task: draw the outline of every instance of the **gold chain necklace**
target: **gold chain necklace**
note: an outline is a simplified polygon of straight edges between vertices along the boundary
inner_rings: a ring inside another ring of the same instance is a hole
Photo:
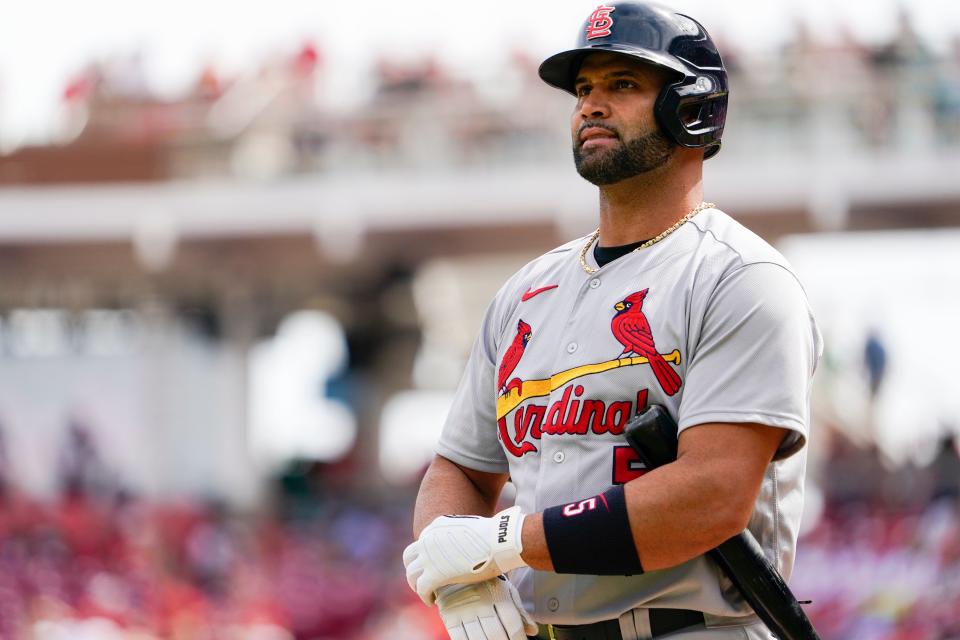
[[[697,214],[706,209],[715,207],[715,203],[701,202],[699,205],[682,217],[673,225],[658,235],[651,239],[644,242],[632,251],[639,251],[649,247],[657,243],[665,238]],[[594,269],[588,265],[585,258],[590,247],[598,239],[600,232],[599,228],[592,233],[579,255],[579,261],[584,271],[589,275],[595,274],[599,269]]]

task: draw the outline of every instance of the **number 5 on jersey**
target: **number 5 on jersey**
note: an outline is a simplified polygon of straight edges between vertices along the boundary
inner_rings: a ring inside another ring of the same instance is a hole
[[[647,470],[644,465],[639,456],[630,446],[615,446],[613,449],[612,476],[611,485],[622,485],[645,474]]]

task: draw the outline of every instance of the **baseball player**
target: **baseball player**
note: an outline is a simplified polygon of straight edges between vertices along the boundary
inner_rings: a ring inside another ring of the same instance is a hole
[[[702,554],[748,527],[782,575],[790,577],[801,512],[811,379],[821,352],[821,340],[800,282],[782,255],[714,205],[703,201],[702,163],[719,152],[727,105],[727,75],[713,41],[699,22],[665,8],[631,1],[598,6],[582,26],[576,48],[549,57],[538,70],[543,80],[576,96],[570,124],[575,164],[581,176],[599,187],[599,229],[530,261],[504,285],[490,305],[417,500],[414,517],[415,541],[403,553],[409,584],[427,604],[436,604],[452,639],[510,640],[537,635],[561,640],[770,638],[769,633],[725,576]],[[663,406],[679,426],[678,460],[646,473],[622,435],[627,420],[654,402]],[[506,481],[516,485],[516,505],[494,513]]]

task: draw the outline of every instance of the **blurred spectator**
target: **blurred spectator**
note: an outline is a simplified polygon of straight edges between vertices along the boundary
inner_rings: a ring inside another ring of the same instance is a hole
[[[938,72],[934,100],[934,105],[939,139],[946,145],[953,145],[960,141],[960,36],[954,36],[951,40],[951,45],[947,56]]]
[[[224,90],[223,82],[219,75],[214,67],[210,65],[206,65],[202,70],[197,80],[194,90],[195,95],[204,100],[213,100],[219,98],[222,94]]]
[[[875,399],[883,382],[887,368],[887,350],[879,334],[876,329],[872,329],[868,332],[864,347],[863,357],[868,380],[868,385],[871,397]]]
[[[323,59],[320,51],[316,45],[312,42],[308,42],[303,44],[299,51],[293,58],[292,67],[295,74],[303,76],[310,76],[323,67]]]
[[[0,424],[0,505],[4,505],[10,496],[12,490],[11,481],[11,470],[8,457],[5,432]]]
[[[960,507],[960,447],[958,443],[956,433],[947,433],[940,439],[937,454],[931,465],[931,470],[933,477],[933,500],[947,499]]]
[[[912,67],[924,67],[933,61],[933,56],[930,48],[922,38],[913,25],[910,13],[902,6],[897,19],[898,27],[893,39],[889,42],[879,47],[873,54],[873,61],[877,66],[889,68],[894,70]]]
[[[872,55],[872,61],[876,70],[877,92],[891,116],[890,126],[897,132],[897,144],[910,146],[917,140],[925,141],[933,136],[932,126],[929,120],[934,115],[933,110],[937,89],[937,73],[936,60],[931,48],[914,28],[909,12],[902,7],[898,16],[898,29],[891,41],[875,49]]]
[[[79,102],[89,100],[98,89],[103,80],[103,74],[98,64],[89,64],[78,72],[69,80],[64,88],[62,96],[65,101],[69,103]]]
[[[85,496],[93,498],[105,497],[113,494],[118,488],[111,472],[103,462],[97,450],[92,433],[88,427],[74,417],[68,424],[66,439],[61,448],[58,465],[59,469],[60,485],[64,494],[69,497]]]
[[[428,91],[442,91],[451,85],[454,81],[444,70],[435,57],[429,57],[420,61],[406,64],[398,63],[388,57],[383,57],[376,64],[377,87],[376,98],[386,100],[410,98]]]
[[[836,505],[842,508],[871,503],[885,473],[884,469],[875,446],[871,444],[862,445],[856,444],[842,432],[833,429],[822,434],[829,439],[825,449],[826,459],[822,465],[822,482],[824,491]]]

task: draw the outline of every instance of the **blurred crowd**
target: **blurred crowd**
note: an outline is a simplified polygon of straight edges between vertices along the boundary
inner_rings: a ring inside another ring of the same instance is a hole
[[[873,149],[895,146],[910,148],[918,142],[925,144],[955,145],[960,139],[960,35],[954,37],[947,51],[940,53],[916,30],[906,9],[900,9],[895,32],[889,40],[875,44],[865,44],[844,27],[838,37],[828,41],[802,23],[797,23],[793,37],[782,48],[780,70],[787,85],[781,95],[800,109],[800,120],[822,117],[830,106],[839,107],[837,114],[851,125],[856,134],[853,140],[837,139],[837,146],[859,143]],[[760,95],[749,91],[740,106],[750,112]],[[924,139],[912,143],[903,136],[918,136]]]
[[[22,639],[97,638],[144,638],[286,640],[296,638],[374,640],[393,636],[382,621],[416,601],[397,566],[408,535],[410,511],[406,506],[364,503],[357,497],[324,491],[324,497],[299,495],[282,481],[267,513],[240,513],[198,498],[182,500],[144,500],[133,496],[109,478],[84,429],[72,427],[59,471],[63,491],[55,500],[39,500],[21,494],[5,479],[0,494],[0,638]],[[414,612],[415,637],[422,637],[421,626],[436,624],[422,606]]]
[[[0,638],[88,638],[288,640],[446,640],[435,610],[424,607],[406,586],[399,557],[409,537],[413,486],[393,497],[367,495],[348,488],[355,470],[313,463],[296,465],[277,479],[265,511],[245,514],[199,498],[170,501],[137,499],[110,478],[82,426],[72,426],[60,461],[61,496],[43,501],[24,496],[5,478],[0,489]],[[960,637],[960,459],[955,438],[945,438],[936,458],[927,466],[889,469],[875,447],[859,447],[838,433],[831,433],[827,456],[821,463],[821,506],[814,525],[801,540],[792,585],[799,598],[814,601],[806,607],[824,640],[948,640]]]
[[[199,70],[194,84],[175,99],[152,90],[142,57],[137,53],[92,62],[79,69],[64,88],[59,140],[108,168],[85,177],[82,168],[72,167],[74,180],[157,179],[232,175],[247,178],[359,169],[494,166],[563,161],[569,100],[540,81],[535,72],[540,59],[519,50],[498,58],[466,77],[453,70],[440,55],[398,60],[384,57],[366,70],[357,70],[354,84],[334,87],[321,45],[307,43],[284,55],[273,56],[243,74],[226,75],[210,64]],[[866,44],[845,30],[838,36],[816,32],[798,22],[793,34],[776,55],[748,52],[717,34],[731,77],[730,125],[741,131],[729,141],[730,154],[762,152],[773,143],[777,151],[809,149],[825,143],[835,149],[910,149],[954,146],[960,139],[960,35],[948,47],[935,48],[917,32],[904,10],[895,33],[886,42]],[[49,162],[36,148],[13,152],[20,163],[0,162],[0,183],[63,180],[64,167]],[[29,161],[46,169],[30,171]]]
[[[916,640],[945,640],[960,638],[960,453],[955,436],[944,437],[935,460],[923,468],[908,464],[892,469],[875,446],[857,446],[837,432],[832,434],[829,453],[822,463],[823,508],[813,528],[801,539],[791,585],[798,598],[814,600],[806,609],[823,639]]]
[[[240,516],[201,502],[149,503],[131,499],[106,503],[79,496],[67,496],[52,504],[23,499],[6,501],[0,525],[0,638],[125,638],[348,639],[392,637],[375,633],[378,618],[413,599],[397,567],[403,537],[395,515],[346,503],[326,504],[316,518],[304,522]]]

